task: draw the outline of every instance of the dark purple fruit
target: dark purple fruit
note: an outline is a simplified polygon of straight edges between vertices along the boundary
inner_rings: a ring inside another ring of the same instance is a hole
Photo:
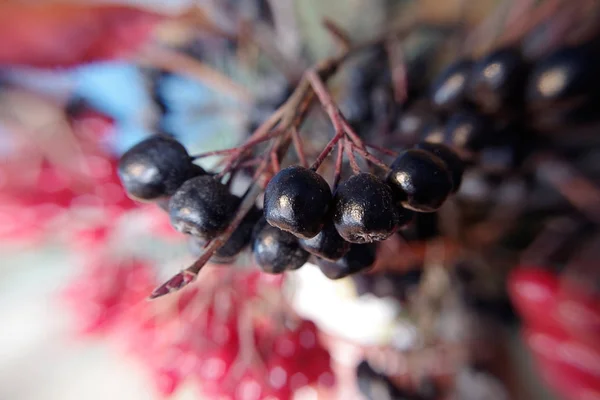
[[[423,141],[434,143],[443,143],[445,139],[445,125],[440,122],[436,120],[437,121],[432,121],[425,125],[423,127],[421,131],[420,138]]]
[[[527,85],[526,97],[527,105],[530,110],[538,110],[542,112],[551,112],[548,108],[561,107],[572,107],[583,103],[600,88],[600,79],[597,74],[598,56],[593,48],[585,46],[559,48],[535,64]]]
[[[281,273],[287,270],[294,270],[303,266],[308,260],[310,254],[301,248],[296,237],[290,233],[281,230],[266,223],[265,219],[261,219],[254,228],[252,249],[255,261],[262,270],[268,273]]]
[[[470,75],[473,63],[469,60],[459,60],[450,65],[438,75],[430,89],[430,100],[433,107],[437,110],[446,112],[455,110],[464,104],[467,85]]]
[[[458,154],[449,147],[443,144],[435,143],[421,142],[414,147],[417,149],[424,150],[433,154],[441,159],[445,163],[451,174],[452,178],[453,187],[452,191],[453,193],[457,192],[461,184],[465,167],[464,163]]]
[[[217,250],[211,258],[211,262],[222,264],[228,264],[234,261],[236,257],[240,253],[250,244],[254,227],[263,214],[260,210],[253,208],[248,213],[223,246]],[[190,250],[194,256],[200,256],[202,253],[207,241],[194,237],[190,237]]]
[[[266,188],[264,198],[264,215],[269,224],[302,238],[310,238],[316,236],[323,227],[332,199],[332,195],[329,186],[322,176],[310,169],[299,166],[292,166],[282,170],[272,178]]]
[[[497,114],[504,110],[520,108],[523,102],[523,96],[527,78],[528,66],[518,48],[508,47],[494,51],[479,61],[475,63],[471,76],[468,89],[469,98],[484,112],[490,114]]]
[[[401,153],[391,166],[391,170],[388,176],[387,181],[398,200],[404,207],[419,212],[433,212],[441,206],[453,189],[452,177],[445,163],[440,158],[425,150],[412,149]]]
[[[213,239],[225,230],[233,217],[240,200],[228,191],[227,187],[208,175],[204,175],[187,180],[175,193],[169,201],[169,212],[172,225],[180,232],[194,236],[207,241]]]
[[[308,239],[301,239],[300,244],[302,248],[312,254],[321,258],[333,261],[337,260],[344,256],[349,250],[351,244],[342,238],[337,231],[334,224],[330,220],[315,237]]]
[[[413,107],[401,113],[397,119],[394,133],[394,137],[400,138],[403,144],[407,143],[412,144],[417,142],[420,138],[425,128],[430,125],[432,121],[435,121],[435,117],[427,110],[422,107]]]
[[[335,261],[331,261],[319,258],[316,261],[317,265],[323,274],[330,279],[339,279],[369,269],[374,265],[376,258],[377,245],[374,243],[368,243],[366,244],[352,244],[349,251],[340,259]]]
[[[487,145],[493,135],[493,129],[488,119],[484,116],[478,113],[466,111],[462,111],[453,114],[449,119],[446,125],[445,134],[445,142],[454,147],[473,151],[477,151]]]
[[[334,215],[333,219],[336,228],[341,237],[352,243],[367,243],[384,240],[394,233],[397,227],[397,212],[391,189],[380,179],[370,173],[361,173],[340,184],[334,196]]]
[[[165,135],[155,135],[144,140],[127,151],[121,158],[119,162],[118,173],[124,187],[129,196],[140,201],[149,201],[172,195],[184,182],[194,175],[196,169],[201,167],[194,166],[185,148],[173,138]]]

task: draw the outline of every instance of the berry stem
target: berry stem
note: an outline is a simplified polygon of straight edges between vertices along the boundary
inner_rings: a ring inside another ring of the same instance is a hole
[[[273,132],[260,136],[248,141],[244,144],[240,146],[221,150],[211,151],[203,153],[196,155],[192,155],[191,158],[195,160],[201,158],[213,156],[230,154],[235,153],[234,157],[238,157],[244,152],[248,150],[256,145],[271,139],[278,136],[281,132],[277,130],[273,131]]]
[[[549,158],[541,161],[537,165],[537,174],[541,180],[548,182],[558,190],[572,205],[578,209],[592,221],[596,223],[600,223],[600,191],[594,184],[565,162],[555,158]]]
[[[291,132],[294,148],[299,159],[301,165],[306,168],[308,166],[303,146],[302,142],[300,138],[298,130],[294,127],[292,127]]]
[[[347,31],[346,31],[329,18],[324,18],[323,23],[324,26],[327,30],[332,36],[340,45],[343,50],[348,50],[351,46],[351,42],[350,37]]]
[[[521,254],[519,260],[521,265],[547,265],[552,254],[556,252],[571,236],[580,226],[576,221],[568,218],[558,218],[547,222],[541,232],[535,237],[533,241]]]
[[[328,143],[323,150],[319,155],[311,167],[312,170],[316,171],[320,166],[325,159],[331,152],[335,146],[340,140],[344,138],[343,132],[338,132]]]
[[[364,149],[359,148],[357,147],[353,144],[350,145],[352,151],[358,153],[362,158],[371,163],[378,166],[386,171],[389,171],[390,169],[385,163],[374,156]]]
[[[359,174],[361,170],[358,164],[354,154],[352,150],[352,146],[350,142],[345,142],[344,144],[344,148],[354,174]]]
[[[370,148],[378,152],[392,157],[397,157],[399,153],[392,150],[387,149],[383,147],[367,143],[366,142],[366,147]]]
[[[344,138],[338,145],[335,167],[334,177],[333,180],[333,192],[335,192],[338,186],[341,179],[341,177],[343,157],[344,148],[346,139]]]

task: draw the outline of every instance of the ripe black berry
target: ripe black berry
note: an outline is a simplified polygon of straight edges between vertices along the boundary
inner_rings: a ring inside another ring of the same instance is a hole
[[[336,191],[334,198],[334,224],[341,237],[352,243],[367,243],[386,239],[395,232],[397,225],[397,212],[394,202],[392,191],[382,180],[369,173],[360,173],[343,182]]]
[[[328,184],[319,174],[310,169],[299,166],[292,166],[282,170],[274,176],[266,187],[264,199],[264,215],[269,224],[302,238],[311,238],[318,234],[322,228],[332,200],[332,195]]]
[[[296,237],[290,233],[281,230],[266,223],[265,219],[261,219],[255,226],[253,234],[253,244],[252,249],[255,261],[262,270],[269,273],[281,273],[287,270],[294,270],[303,266],[308,260],[310,254],[301,248]]]
[[[445,135],[445,142],[454,147],[473,151],[477,151],[484,147],[489,142],[493,132],[490,122],[486,117],[478,113],[466,111],[462,111],[453,114],[449,119],[446,125]]]
[[[206,240],[211,240],[224,231],[232,218],[239,203],[239,198],[230,193],[226,187],[211,176],[204,175],[187,180],[175,193],[169,202],[169,212],[172,224],[176,230]]]
[[[403,206],[409,209],[420,212],[431,212],[436,210],[441,206],[453,189],[452,177],[445,163],[440,158],[424,150],[412,149],[404,152],[392,163],[390,172],[386,180]]]
[[[452,111],[459,107],[464,103],[467,84],[473,63],[469,60],[460,60],[448,66],[444,71],[443,70],[435,80],[430,90],[430,99],[434,108],[441,111]]]
[[[453,185],[453,193],[457,192],[461,184],[465,167],[463,162],[459,155],[446,145],[438,143],[421,142],[414,147],[418,149],[428,151],[441,159],[446,165],[451,173]]]
[[[310,253],[321,258],[334,261],[344,256],[350,250],[350,243],[344,240],[337,231],[332,221],[329,221],[315,237],[308,239],[301,239],[300,242],[301,247]]]
[[[368,269],[374,265],[376,258],[377,245],[374,243],[368,243],[366,244],[352,244],[349,251],[339,260],[333,261],[317,258],[316,263],[323,274],[330,279],[339,279]]]
[[[526,97],[528,108],[543,111],[550,107],[569,107],[582,103],[600,87],[600,80],[597,75],[598,57],[586,46],[579,46],[575,47],[567,47],[557,50],[541,60],[535,65],[528,81]]]
[[[129,195],[135,199],[148,201],[171,195],[188,179],[193,176],[195,170],[200,167],[195,168],[185,148],[177,141],[169,136],[155,135],[139,143],[126,152],[120,159],[118,172],[124,187]]]
[[[248,213],[223,246],[217,250],[211,258],[211,261],[215,263],[226,264],[233,262],[236,256],[250,244],[254,227],[262,215],[260,210],[253,208]],[[200,256],[202,253],[207,241],[191,236],[189,244],[190,250],[194,256]]]
[[[511,47],[507,47],[494,51],[479,61],[474,65],[469,84],[468,93],[471,100],[485,113],[496,114],[503,110],[519,108],[522,103],[524,88],[526,83],[528,68],[519,49]]]

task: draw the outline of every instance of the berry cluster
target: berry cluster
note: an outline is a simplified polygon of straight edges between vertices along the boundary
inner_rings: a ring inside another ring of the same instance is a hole
[[[137,261],[123,262],[107,259],[102,259],[89,265],[84,274],[70,285],[66,294],[83,334],[109,334],[133,357],[139,360],[149,372],[158,392],[164,396],[170,396],[186,381],[194,382],[203,394],[212,398],[255,399],[291,399],[295,391],[307,385],[332,386],[335,382],[329,353],[321,344],[317,327],[310,321],[301,319],[280,308],[266,311],[264,305],[253,307],[266,299],[262,296],[279,294],[282,278],[257,272],[239,272],[234,275],[225,270],[211,271],[201,285],[182,292],[158,310],[150,303],[143,301],[152,285],[157,284],[152,269],[148,264]],[[282,318],[286,321],[282,326],[279,322]]]

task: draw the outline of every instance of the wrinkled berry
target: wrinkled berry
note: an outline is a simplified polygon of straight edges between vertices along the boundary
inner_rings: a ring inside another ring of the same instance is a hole
[[[333,261],[317,258],[316,261],[317,265],[323,274],[330,279],[339,279],[368,269],[373,266],[376,260],[376,255],[377,247],[376,243],[368,243],[366,244],[352,244],[349,251],[339,260]]]
[[[288,232],[283,231],[266,223],[265,219],[261,219],[255,226],[253,234],[253,253],[256,262],[263,271],[270,273],[281,273],[287,270],[294,270],[303,266],[307,261],[310,254],[301,248],[296,237]]]
[[[391,190],[382,180],[369,173],[360,173],[343,182],[336,191],[334,198],[334,224],[341,237],[352,243],[366,243],[383,240],[387,238],[394,233],[397,227],[397,212]]]
[[[264,215],[269,224],[302,238],[311,238],[318,234],[324,224],[326,216],[330,208],[332,197],[331,191],[326,181],[317,173],[310,169],[299,166],[292,166],[282,170],[271,179],[265,190],[264,203]]]
[[[437,210],[443,203],[451,192],[453,187],[451,175],[445,163],[440,158],[429,152],[422,150],[412,149],[404,152],[392,163],[391,168],[387,181],[397,198],[404,207],[419,212],[431,212]]]
[[[177,141],[169,136],[155,135],[139,143],[123,154],[119,162],[118,174],[129,196],[139,200],[148,201],[171,195],[188,179],[193,176],[194,172],[200,167],[194,166],[185,148]]]
[[[228,191],[227,187],[208,175],[191,178],[183,184],[171,198],[169,202],[169,212],[172,224],[177,231],[194,236],[207,241],[213,239],[225,230],[234,215],[240,199]]]
[[[329,260],[336,260],[344,256],[350,250],[350,243],[342,238],[337,231],[333,222],[328,222],[317,236],[309,239],[301,239],[300,244],[303,249],[316,256]]]
[[[444,144],[435,143],[421,142],[414,147],[417,149],[424,150],[433,154],[441,159],[446,165],[451,173],[453,186],[452,192],[454,193],[458,191],[462,181],[462,177],[465,167],[464,163],[458,154]]]

